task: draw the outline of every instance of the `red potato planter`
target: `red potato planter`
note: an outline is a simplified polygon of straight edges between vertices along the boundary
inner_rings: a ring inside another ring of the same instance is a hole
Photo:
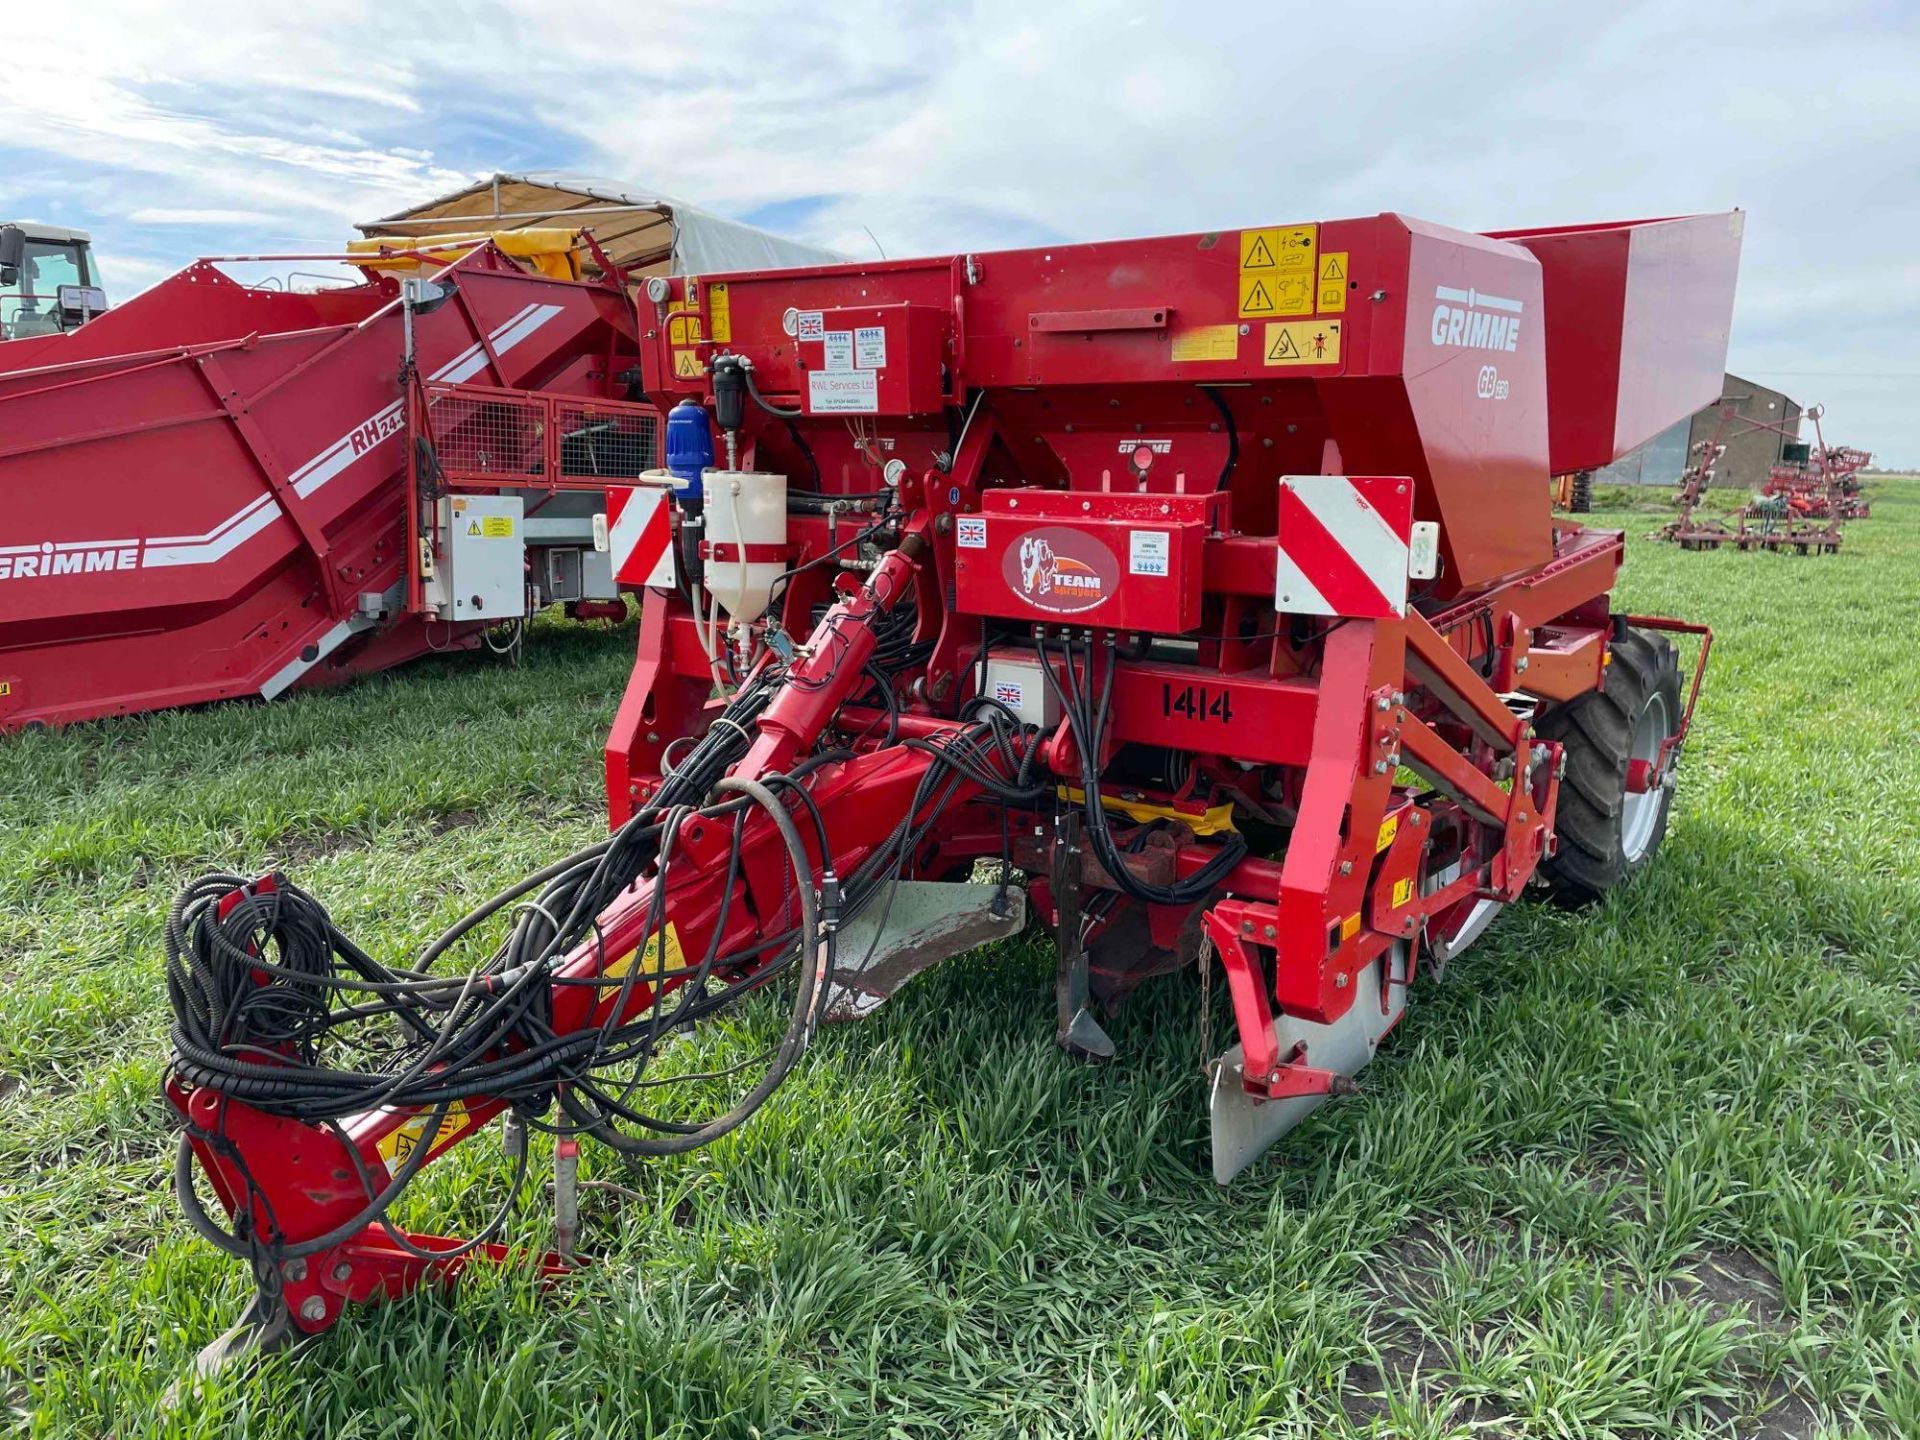
[[[453,1273],[480,1250],[390,1228],[386,1209],[418,1170],[504,1114],[520,1154],[529,1124],[560,1129],[558,1270],[568,1263],[578,1136],[636,1155],[676,1154],[740,1125],[791,1070],[819,1021],[868,1013],[926,965],[1020,928],[1030,910],[1058,937],[1057,1036],[1077,1055],[1114,1054],[1099,1017],[1151,975],[1220,963],[1237,1035],[1213,1067],[1214,1173],[1223,1183],[1356,1074],[1399,1019],[1414,975],[1457,954],[1532,883],[1584,901],[1627,879],[1658,848],[1707,647],[1688,682],[1668,637],[1700,626],[1620,614],[1610,601],[1624,541],[1550,519],[1548,477],[1610,460],[1718,393],[1739,243],[1739,217],[1719,215],[1488,237],[1387,215],[1100,244],[653,282],[625,333],[667,426],[681,463],[615,497],[613,529],[647,539],[627,560],[647,584],[636,666],[605,749],[611,835],[496,899],[485,954],[456,935],[404,970],[360,953],[312,899],[280,881],[211,877],[186,893],[169,932],[178,1044],[167,1091],[185,1119],[180,1190],[199,1229],[273,1279],[225,1348],[327,1329],[346,1306]],[[771,989],[793,997],[776,1056],[736,1106],[705,1121],[653,1110],[636,1080],[679,1028]],[[193,1194],[197,1169],[226,1213],[216,1220]],[[1000,883],[966,883],[983,860]]]

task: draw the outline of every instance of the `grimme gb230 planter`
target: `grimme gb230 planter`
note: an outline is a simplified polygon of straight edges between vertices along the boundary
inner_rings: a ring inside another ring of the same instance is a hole
[[[1531,884],[1585,902],[1627,880],[1659,847],[1710,639],[1703,627],[1613,608],[1623,537],[1551,520],[1548,477],[1604,464],[1719,393],[1741,231],[1738,214],[1477,236],[1393,215],[868,265],[653,280],[635,301],[635,356],[664,419],[667,466],[612,495],[607,539],[622,576],[646,587],[637,661],[605,751],[612,833],[499,894],[416,957],[369,956],[286,876],[208,875],[183,892],[167,930],[176,1047],[166,1091],[182,1118],[178,1193],[196,1229],[259,1277],[257,1302],[206,1359],[333,1326],[346,1307],[450,1276],[499,1245],[400,1230],[388,1211],[421,1170],[498,1119],[524,1179],[530,1128],[556,1132],[557,1275],[570,1265],[580,1138],[633,1157],[684,1153],[740,1126],[791,1073],[823,1019],[867,1013],[925,966],[1040,920],[1058,937],[1058,1040],[1077,1056],[1114,1055],[1100,1017],[1143,979],[1190,964],[1223,969],[1237,1040],[1212,1067],[1213,1172],[1223,1184],[1353,1077],[1397,1022],[1419,969],[1443,967]],[[705,1117],[664,1099],[672,1038],[690,1024],[778,991],[785,1039],[731,1109]],[[439,398],[487,407],[498,445],[544,425],[541,395],[450,385]],[[409,484],[440,499],[501,482],[438,453],[431,429],[416,433]],[[1669,636],[1698,636],[1690,679]]]

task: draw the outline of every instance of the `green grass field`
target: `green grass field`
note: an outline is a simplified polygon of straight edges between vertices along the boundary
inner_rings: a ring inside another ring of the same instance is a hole
[[[189,1234],[171,1198],[160,923],[177,885],[203,869],[286,867],[368,947],[397,957],[505,882],[602,832],[598,746],[628,673],[634,633],[543,628],[520,671],[479,655],[426,664],[329,696],[133,719],[0,741],[0,1384],[12,1423],[29,1434],[327,1436],[1401,1436],[1920,1435],[1920,519],[1920,481],[1894,481],[1836,558],[1690,553],[1638,541],[1653,520],[1631,514],[1625,604],[1710,621],[1721,635],[1666,847],[1653,871],[1590,913],[1516,906],[1440,986],[1425,981],[1358,1098],[1327,1107],[1227,1192],[1208,1178],[1197,979],[1157,981],[1113,1025],[1121,1060],[1092,1070],[1055,1051],[1048,946],[1038,941],[936,970],[869,1024],[827,1031],[789,1084],[745,1131],[681,1161],[628,1169],[588,1145],[581,1245],[597,1263],[551,1294],[514,1269],[349,1317],[309,1350],[227,1378],[171,1415],[157,1399],[248,1297],[244,1271]],[[400,1219],[423,1229],[477,1227],[509,1174],[496,1145],[466,1145],[408,1194]],[[709,1058],[757,1053],[752,1017],[687,1047]],[[509,1236],[544,1245],[551,1216],[531,1192]]]

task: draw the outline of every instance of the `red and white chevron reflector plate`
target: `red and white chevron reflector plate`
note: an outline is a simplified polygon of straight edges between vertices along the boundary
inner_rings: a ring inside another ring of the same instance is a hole
[[[1352,618],[1391,618],[1405,616],[1407,602],[1412,522],[1412,482],[1404,477],[1342,476],[1285,476],[1280,479],[1277,533],[1276,608],[1282,612]]]
[[[611,487],[607,490],[608,544],[616,584],[671,589],[675,584],[669,492],[657,486]]]

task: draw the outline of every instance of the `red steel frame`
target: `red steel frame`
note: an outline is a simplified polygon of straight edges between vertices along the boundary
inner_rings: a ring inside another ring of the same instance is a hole
[[[1143,907],[1155,941],[1169,945],[1196,912],[1228,975],[1249,1093],[1270,1100],[1339,1090],[1341,1077],[1275,1045],[1275,1013],[1326,1023],[1367,1002],[1354,981],[1394,946],[1447,940],[1482,900],[1516,900],[1552,849],[1562,750],[1533,732],[1531,709],[1604,687],[1611,639],[1624,622],[1703,636],[1686,718],[1657,762],[1629,778],[1635,790],[1663,784],[1690,722],[1710,639],[1701,626],[1613,613],[1609,599],[1624,553],[1622,536],[1549,522],[1547,394],[1538,263],[1519,246],[1383,215],[1303,227],[685,281],[641,323],[647,393],[710,400],[713,361],[745,356],[772,413],[748,407],[739,466],[775,470],[844,503],[789,517],[791,579],[769,619],[803,643],[736,776],[781,774],[826,736],[853,752],[808,777],[834,852],[811,859],[845,875],[907,819],[928,755],[884,740],[952,734],[991,643],[1076,639],[1086,651],[1041,650],[1093,689],[1111,673],[1116,702],[1102,767],[1143,751],[1176,759],[1185,779],[1129,784],[1129,798],[1178,816],[1224,802],[1285,829],[1278,855],[1248,855],[1201,905]],[[1149,654],[1141,636],[1070,615],[1036,627],[968,613],[952,601],[958,533],[991,495],[1066,491],[1093,523],[1149,498],[1221,491],[1193,574],[1203,617],[1179,654]],[[1276,611],[1275,486],[1279,475],[1341,472],[1404,477],[1418,517],[1440,525],[1441,571],[1400,618],[1313,617]],[[387,1176],[377,1143],[419,1112],[362,1115],[340,1138],[174,1082],[169,1090],[222,1204],[289,1240],[323,1234],[366,1203],[360,1171]],[[670,741],[704,731],[717,703],[693,608],[676,592],[648,592],[635,667],[605,751],[612,822],[648,805]],[[1344,341],[1323,363],[1271,366],[1269,321],[1243,321],[1246,237],[1309,234],[1355,278],[1302,321]],[[679,838],[689,864],[637,884],[601,916],[602,939],[570,956],[562,975],[593,977],[641,946],[658,883],[683,949],[704,952],[718,923],[726,833],[694,817]],[[917,371],[884,379],[880,394],[941,399],[930,413],[808,414],[810,354],[793,317],[814,311],[871,314]],[[453,1267],[405,1256],[372,1227],[280,1276],[298,1330],[325,1329],[347,1301],[394,1293]],[[1097,891],[1117,886],[1051,812],[1014,815],[1037,909],[1051,921],[1081,914],[1063,875]],[[759,815],[747,825],[741,885],[725,913],[728,950],[791,922],[787,863],[770,823]],[[897,717],[860,703],[877,618],[910,603],[926,657],[901,684]],[[999,850],[999,810],[960,802],[907,872],[938,879]],[[1214,852],[1204,836],[1176,825],[1126,860],[1164,879],[1195,873]],[[1452,337],[1474,334],[1471,298],[1494,296],[1516,322],[1511,346],[1475,353]],[[874,519],[886,458],[903,459],[884,545],[847,554],[849,537]],[[553,995],[557,1030],[599,1023],[620,997],[563,987]],[[432,1140],[431,1158],[471,1137],[501,1106],[477,1095]],[[1073,731],[1063,722],[1037,753],[1066,790],[1081,777]],[[692,309],[705,321],[692,348],[665,321]],[[1555,378],[1554,404],[1581,404],[1578,373]],[[623,1002],[631,1014],[654,998],[642,983]],[[1163,700],[1204,686],[1198,707]],[[1482,383],[1492,363],[1508,388]]]

